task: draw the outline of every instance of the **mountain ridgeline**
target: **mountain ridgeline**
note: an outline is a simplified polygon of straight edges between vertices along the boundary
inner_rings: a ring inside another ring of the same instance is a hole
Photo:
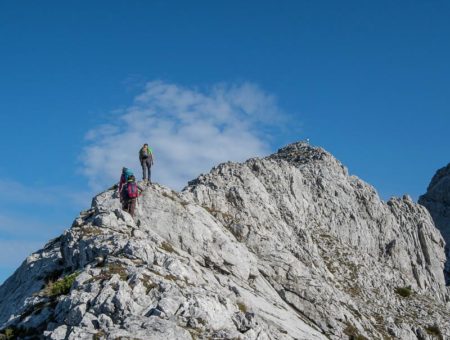
[[[437,174],[418,205],[407,196],[383,202],[373,187],[348,173],[347,169],[327,151],[304,143],[294,143],[265,158],[254,158],[242,163],[223,163],[192,181],[180,193],[154,183],[139,198],[135,219],[122,210],[113,188],[94,197],[91,208],[81,213],[64,233],[30,256],[0,288],[0,327],[5,337],[65,339],[279,339],[450,339],[449,291],[444,278],[445,240],[432,221],[449,232],[449,166]]]
[[[439,169],[433,177],[426,193],[419,198],[419,203],[428,209],[435,223],[435,225],[441,232],[446,244],[446,250],[447,260],[445,269],[445,273],[447,285],[450,283],[450,261],[448,260],[450,257],[450,181],[450,163],[445,167]]]

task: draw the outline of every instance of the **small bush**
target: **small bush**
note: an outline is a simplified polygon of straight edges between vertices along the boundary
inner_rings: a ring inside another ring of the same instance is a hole
[[[166,251],[170,253],[174,253],[175,251],[171,244],[165,241],[163,241],[161,245],[161,248]]]
[[[411,296],[412,292],[411,286],[406,286],[408,287],[397,287],[395,290],[396,293],[402,297],[407,298]]]
[[[439,340],[443,340],[443,337],[441,332],[438,326],[436,325],[430,325],[425,328],[426,332],[432,336],[438,338]]]
[[[76,278],[79,274],[80,273],[76,272],[66,276],[61,280],[57,281],[52,287],[51,291],[52,295],[57,295],[68,294],[72,285]]]
[[[27,328],[11,326],[3,330],[0,334],[0,340],[20,339],[25,338],[29,339],[30,338],[34,339],[35,337],[39,332],[37,329],[33,328]]]
[[[246,305],[245,304],[241,302],[237,302],[238,309],[243,313],[245,314],[248,310]]]
[[[7,328],[6,330],[5,328],[4,334],[6,337],[6,339],[13,339],[14,337],[14,330],[11,328]]]
[[[44,289],[47,296],[56,296],[68,294],[72,286],[72,285],[76,278],[79,274],[79,272],[75,272],[55,282],[49,282],[46,288]]]

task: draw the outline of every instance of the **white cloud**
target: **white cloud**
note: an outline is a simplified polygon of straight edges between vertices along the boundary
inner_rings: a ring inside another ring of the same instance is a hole
[[[136,97],[132,105],[121,114],[114,113],[114,120],[92,129],[86,135],[86,144],[81,156],[82,172],[88,177],[90,186],[96,190],[101,190],[117,181],[123,166],[130,167],[141,177],[141,172],[138,157],[139,148],[146,142],[153,148],[155,156],[152,179],[179,190],[191,179],[197,177],[200,173],[209,171],[212,166],[224,161],[242,161],[250,157],[267,154],[269,150],[269,139],[262,132],[276,127],[285,117],[277,106],[274,96],[268,94],[255,85],[250,83],[235,85],[218,84],[205,91],[201,91],[159,81],[147,82],[144,92]]]

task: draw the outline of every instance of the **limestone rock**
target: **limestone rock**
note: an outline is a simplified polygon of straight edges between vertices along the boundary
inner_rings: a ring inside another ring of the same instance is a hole
[[[416,204],[407,196],[383,202],[372,187],[349,173],[343,165],[325,150],[296,142],[267,157],[251,159],[243,163],[223,163],[194,180],[180,193],[156,184],[150,185],[139,199],[135,219],[122,211],[113,190],[105,191],[94,198],[90,209],[81,213],[61,237],[51,241],[41,250],[31,255],[0,288],[0,329],[9,328],[22,337],[41,335],[50,339],[115,339],[121,337],[139,339],[352,339],[430,339],[438,333],[444,338],[450,338],[450,316],[443,270],[445,259],[443,239],[425,208]]]
[[[439,229],[446,243],[446,249],[447,259],[450,259],[450,182],[450,163],[445,167],[439,169],[433,177],[429,185],[426,193],[419,198],[419,203],[427,208],[431,215],[437,228]],[[450,261],[447,261],[445,270],[447,283],[450,283]]]

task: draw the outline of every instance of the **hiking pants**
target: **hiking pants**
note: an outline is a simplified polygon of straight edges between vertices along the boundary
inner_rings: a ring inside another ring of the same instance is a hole
[[[151,181],[151,163],[152,161],[150,157],[146,158],[148,159],[143,159],[141,163],[143,174],[143,180],[149,179],[148,180],[150,183]]]
[[[122,205],[123,210],[128,212],[133,218],[134,216],[136,205],[137,199],[135,198],[130,198],[132,199],[128,199],[124,201],[123,202],[123,207]]]

